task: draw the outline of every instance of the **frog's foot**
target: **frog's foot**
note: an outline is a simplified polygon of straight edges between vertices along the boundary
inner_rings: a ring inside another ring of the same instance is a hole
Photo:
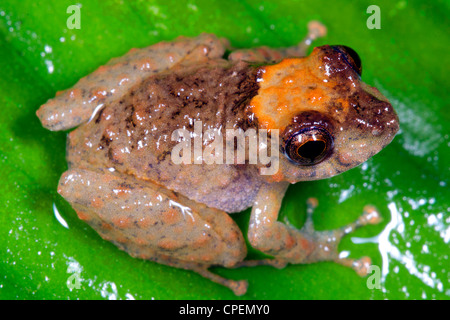
[[[363,226],[370,224],[378,224],[381,220],[380,214],[378,212],[374,207],[369,205],[364,207],[362,215],[355,221],[347,225],[336,230],[324,231],[318,231],[314,230],[312,216],[314,209],[318,206],[318,201],[314,198],[309,198],[307,204],[307,218],[303,228],[299,231],[308,239],[312,239],[312,247],[309,255],[306,257],[305,262],[328,261],[332,261],[352,268],[361,276],[366,276],[371,262],[370,258],[366,257],[355,259],[344,257],[339,253],[337,248],[342,237],[350,233]]]
[[[288,57],[302,57],[306,56],[308,48],[311,46],[312,42],[318,38],[326,36],[327,29],[323,24],[318,21],[310,21],[307,26],[308,28],[308,32],[306,36],[298,45],[285,48],[270,48],[265,46],[249,49],[242,49],[233,51],[229,56],[228,59],[232,61],[245,61],[257,63],[270,62],[278,61]]]
[[[214,282],[222,285],[231,289],[236,296],[240,296],[244,295],[247,291],[248,285],[248,280],[231,280],[220,276],[211,272],[206,268],[200,266],[198,267],[192,267],[191,270],[210,280]]]
[[[304,41],[307,45],[311,44],[312,41],[318,38],[326,36],[327,32],[327,29],[325,25],[318,21],[313,20],[309,22],[307,26],[308,28],[308,33]]]
[[[310,21],[308,24],[308,32],[306,36],[300,43],[295,46],[284,48],[280,50],[283,57],[303,57],[307,55],[308,50],[314,41],[317,39],[325,36],[327,32],[327,28],[321,22],[317,21]]]
[[[317,206],[317,200],[311,197],[308,201],[306,222],[300,230],[290,226],[285,225],[278,221],[265,225],[262,223],[249,229],[249,240],[253,247],[273,256],[276,259],[270,260],[262,260],[260,263],[256,262],[248,262],[244,261],[241,265],[257,265],[261,264],[272,265],[280,267],[287,263],[298,264],[319,262],[320,261],[332,261],[353,268],[358,274],[362,276],[366,275],[371,262],[367,256],[360,259],[351,259],[343,256],[338,250],[338,246],[342,237],[367,224],[376,224],[380,222],[380,215],[373,206],[366,206],[363,213],[356,221],[336,230],[324,231],[320,231],[314,230],[312,216],[314,210]]]
[[[213,281],[226,286],[238,295],[245,294],[248,282],[225,279],[210,272],[208,268],[212,266],[232,267],[245,258],[247,251],[243,236],[239,228],[227,213],[195,202],[151,182],[139,180],[131,176],[109,171],[79,169],[75,168],[64,173],[59,182],[58,192],[72,205],[80,219],[84,220],[104,238],[134,257],[145,259],[176,267],[194,271]]]

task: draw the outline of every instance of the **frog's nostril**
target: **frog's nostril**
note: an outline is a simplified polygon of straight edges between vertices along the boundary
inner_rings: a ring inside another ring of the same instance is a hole
[[[337,46],[332,46],[333,49],[343,54],[343,56],[346,62],[361,76],[362,72],[362,65],[361,60],[359,56],[356,51],[351,48],[347,46],[341,45],[335,45]]]

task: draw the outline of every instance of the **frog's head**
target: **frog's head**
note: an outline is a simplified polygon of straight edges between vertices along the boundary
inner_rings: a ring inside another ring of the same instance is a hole
[[[250,101],[250,108],[258,120],[260,128],[279,130],[280,144],[280,152],[279,171],[272,179],[292,182],[321,179],[333,176],[358,165],[377,153],[391,142],[399,128],[398,117],[388,100],[375,88],[361,82],[361,61],[356,52],[345,46],[326,46],[314,48],[309,57],[286,59],[279,63],[261,68],[259,75],[260,88],[257,95]]]

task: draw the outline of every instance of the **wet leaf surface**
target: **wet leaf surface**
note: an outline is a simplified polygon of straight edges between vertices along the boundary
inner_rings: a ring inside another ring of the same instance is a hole
[[[368,29],[366,25],[368,1],[349,2],[287,1],[126,1],[81,1],[81,29],[70,29],[66,26],[70,1],[48,0],[44,4],[29,0],[17,1],[5,0],[0,3],[0,139],[1,197],[0,220],[0,299],[235,299],[229,290],[202,278],[194,273],[132,258],[101,238],[78,218],[73,210],[56,192],[57,181],[66,167],[64,155],[66,132],[52,133],[42,128],[34,113],[41,104],[112,58],[123,54],[133,47],[142,47],[182,35],[193,36],[201,32],[211,32],[228,38],[234,47],[249,47],[261,45],[280,46],[294,45],[304,37],[308,20],[319,19],[328,26],[329,34],[315,44],[343,44],[356,49],[363,61],[363,81],[378,87],[392,102],[400,117],[401,132],[387,148],[363,165],[332,179],[298,184],[291,187],[283,203],[281,219],[298,226],[303,224],[307,197],[317,197],[320,203],[313,218],[318,229],[337,228],[356,219],[366,203],[374,204],[380,211],[384,221],[379,225],[366,227],[345,238],[339,249],[354,257],[369,255],[380,269],[381,289],[370,289],[366,278],[360,278],[350,269],[331,263],[289,266],[282,270],[264,267],[229,270],[214,267],[214,272],[235,279],[249,279],[250,287],[244,299],[448,299],[450,293],[448,260],[450,235],[449,200],[450,152],[448,100],[449,44],[449,4],[445,1],[377,1],[381,11],[381,29]],[[245,232],[249,215],[248,211],[233,216]],[[250,250],[249,257],[260,257],[258,252]]]

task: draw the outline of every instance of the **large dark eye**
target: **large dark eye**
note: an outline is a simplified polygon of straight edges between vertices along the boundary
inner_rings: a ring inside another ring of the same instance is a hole
[[[338,46],[332,46],[333,49],[340,52],[344,55],[344,58],[349,65],[361,76],[362,72],[362,65],[361,60],[358,54],[351,48],[346,46],[340,45],[336,45]]]
[[[314,127],[305,128],[294,134],[287,140],[285,147],[285,155],[293,162],[300,165],[313,165],[317,164],[326,158],[331,152],[333,148],[333,141],[331,135],[323,128],[312,126]]]

